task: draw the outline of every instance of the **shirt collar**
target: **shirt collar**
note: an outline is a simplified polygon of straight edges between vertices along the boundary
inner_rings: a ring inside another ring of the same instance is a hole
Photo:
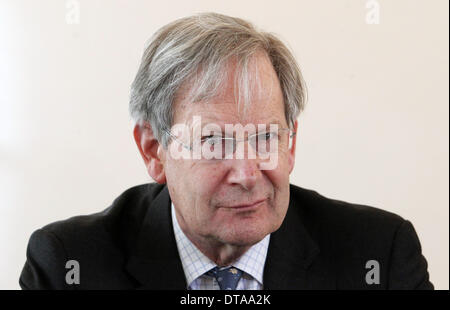
[[[216,266],[216,264],[203,254],[187,237],[181,229],[176,218],[173,202],[171,205],[171,213],[174,232],[178,250],[186,278],[188,287],[190,286],[193,281],[207,272]],[[250,275],[262,285],[263,283],[263,275],[267,252],[270,239],[270,234],[267,235],[260,241],[252,246],[236,261],[232,265]]]

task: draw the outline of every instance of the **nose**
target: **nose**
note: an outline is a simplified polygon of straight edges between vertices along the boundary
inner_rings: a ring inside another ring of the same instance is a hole
[[[261,176],[261,172],[259,168],[259,160],[255,158],[249,158],[247,153],[243,159],[233,159],[229,160],[230,168],[227,178],[228,183],[232,185],[238,185],[242,187],[248,191],[252,190],[256,185],[258,180]]]

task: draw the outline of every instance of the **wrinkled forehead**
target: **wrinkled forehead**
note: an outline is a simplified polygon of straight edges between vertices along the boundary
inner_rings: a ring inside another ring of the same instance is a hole
[[[188,124],[192,123],[194,116],[201,116],[202,120],[230,123],[246,123],[263,122],[279,118],[277,121],[286,123],[283,96],[278,78],[270,60],[265,53],[258,52],[245,63],[234,58],[215,68],[203,68],[181,86],[176,95],[173,107],[173,124],[181,123]]]

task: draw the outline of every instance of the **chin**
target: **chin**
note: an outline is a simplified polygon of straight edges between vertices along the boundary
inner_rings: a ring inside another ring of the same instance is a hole
[[[254,225],[248,225],[241,228],[237,228],[231,231],[227,232],[220,238],[222,242],[235,246],[251,246],[261,241],[264,237],[273,231],[269,229],[262,229],[256,225],[252,227]]]
[[[223,222],[223,224],[227,223],[227,225],[221,225],[215,229],[215,237],[223,243],[238,246],[252,246],[260,241],[269,234],[279,229],[283,221],[283,217],[281,217],[277,214],[271,213],[270,212],[266,213],[263,212],[255,214],[252,216],[238,216],[230,221]]]

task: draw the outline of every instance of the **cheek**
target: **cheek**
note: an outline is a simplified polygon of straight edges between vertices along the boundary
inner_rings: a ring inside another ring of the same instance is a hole
[[[224,175],[224,170],[219,167],[210,165],[206,165],[202,166],[199,166],[191,170],[193,172],[189,178],[188,185],[191,189],[191,194],[200,199],[202,204],[209,204],[213,196],[218,190],[223,181]]]
[[[275,190],[279,191],[279,190],[284,188],[289,182],[289,172],[287,168],[287,162],[283,163],[279,162],[279,163],[276,169],[268,170],[264,170],[262,171],[275,189]]]
[[[271,184],[273,188],[273,195],[274,193],[273,202],[273,211],[279,216],[284,216],[286,210],[288,205],[289,199],[289,172],[285,167],[287,163],[284,164],[277,167],[277,169],[264,171],[264,174]]]
[[[189,210],[183,209],[184,217],[189,217],[190,221],[201,221],[210,214],[210,204],[218,190],[223,179],[223,173],[222,169],[206,165],[199,165],[194,162],[186,162],[182,163],[172,163],[169,167],[167,175],[167,180],[176,196],[172,198],[181,205],[186,206],[192,206]]]

